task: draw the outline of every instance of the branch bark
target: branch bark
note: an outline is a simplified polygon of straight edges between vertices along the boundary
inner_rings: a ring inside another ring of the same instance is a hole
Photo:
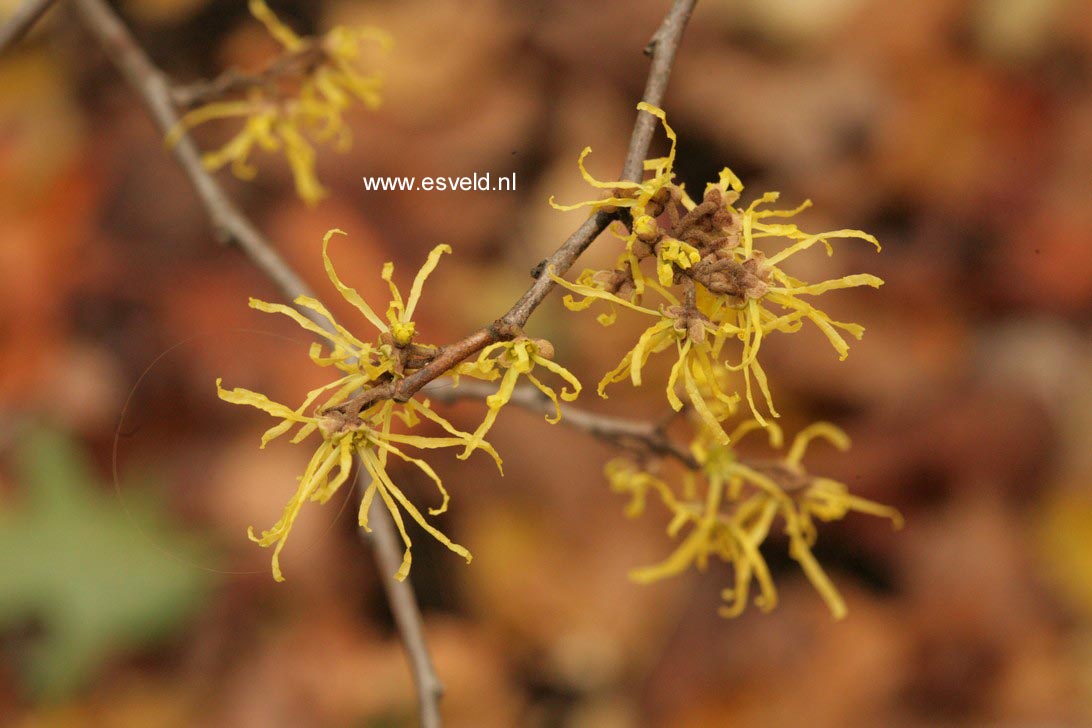
[[[692,471],[701,471],[701,464],[690,451],[669,438],[663,424],[595,413],[569,404],[561,404],[561,424],[593,436],[615,447],[673,459]],[[443,381],[435,381],[422,390],[432,399],[447,403],[463,400],[482,400],[494,393],[497,388],[486,381],[463,379],[456,388]],[[740,456],[739,461],[754,470],[764,473],[777,482],[789,493],[804,490],[814,479],[788,468],[782,460]],[[531,386],[522,385],[515,388],[508,402],[529,411],[551,416],[555,413],[555,404],[540,391]]]
[[[4,53],[8,48],[18,42],[44,15],[52,6],[56,0],[24,0],[4,25],[0,27],[0,54]]]
[[[403,642],[414,678],[418,701],[420,725],[426,728],[438,728],[442,723],[439,706],[444,693],[444,688],[435,670],[425,637],[420,610],[409,576],[401,583],[392,578],[401,566],[400,541],[391,517],[379,498],[375,498],[369,510],[370,533],[360,529],[360,533],[365,542],[372,546],[383,587],[397,628]],[[369,485],[364,467],[359,468],[358,485],[362,494]]]
[[[561,404],[561,424],[584,432],[615,446],[630,450],[639,450],[656,455],[673,458],[692,470],[699,470],[701,466],[692,454],[667,436],[664,427],[653,422],[600,414],[567,404]],[[464,378],[457,387],[450,386],[446,381],[434,381],[422,391],[431,399],[447,403],[463,400],[482,400],[496,392],[496,386],[486,382]],[[522,385],[515,388],[508,402],[529,411],[551,416],[555,413],[555,406],[551,400],[534,387]]]

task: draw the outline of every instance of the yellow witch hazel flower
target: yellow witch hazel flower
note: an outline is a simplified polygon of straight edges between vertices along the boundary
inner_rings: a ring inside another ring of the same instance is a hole
[[[621,236],[627,245],[614,271],[583,270],[574,284],[554,276],[554,280],[582,298],[565,297],[566,307],[579,311],[600,300],[611,304],[611,312],[600,316],[600,323],[613,324],[616,305],[661,318],[645,332],[617,370],[606,375],[602,385],[628,377],[639,386],[639,372],[649,354],[670,348],[672,332],[686,353],[702,361],[693,374],[705,380],[706,394],[720,400],[723,395],[710,371],[714,365],[743,374],[745,396],[755,419],[763,425],[767,422],[756,403],[755,388],[762,394],[768,414],[778,417],[758,355],[764,338],[774,332],[793,333],[809,320],[823,332],[841,358],[847,357],[849,346],[842,334],[860,338],[864,327],[834,320],[811,303],[810,298],[832,290],[883,284],[875,275],[856,274],[812,284],[793,278],[780,267],[789,258],[820,243],[832,255],[831,239],[860,238],[880,247],[876,238],[862,231],[847,229],[811,234],[786,221],[809,207],[810,200],[791,210],[765,208],[780,197],[769,191],[745,207],[736,207],[744,184],[727,168],[707,187],[701,203],[695,202],[673,179],[672,166],[676,139],[661,110],[643,104],[641,108],[660,117],[672,145],[671,155],[645,164],[654,176],[641,184],[591,182],[597,187],[614,189],[610,198],[578,204],[599,209],[629,208],[628,234]],[[693,394],[696,386],[686,388],[693,404],[709,425],[713,425],[710,408]],[[664,300],[657,310],[637,302],[648,289]],[[728,358],[727,345],[740,342],[739,358]],[[673,377],[668,399],[678,409]],[[789,244],[769,250],[777,239],[787,240]]]
[[[366,45],[373,44],[386,51],[392,42],[385,32],[369,27],[354,29],[338,26],[321,37],[301,37],[277,18],[264,0],[249,0],[249,9],[283,48],[284,53],[258,74],[234,86],[247,88],[245,99],[219,100],[197,107],[183,116],[179,125],[167,138],[169,144],[175,144],[187,130],[216,119],[245,118],[242,129],[224,146],[203,156],[204,165],[213,172],[229,164],[236,177],[249,180],[255,176],[256,170],[249,160],[254,148],[273,153],[283,151],[290,167],[298,195],[311,206],[327,194],[316,175],[314,142],[334,141],[336,150],[345,151],[351,142],[351,133],[342,116],[357,100],[370,110],[379,106],[382,77],[377,73],[364,74],[358,67]]]
[[[250,538],[264,547],[273,546],[272,569],[275,581],[284,580],[278,559],[302,506],[306,501],[327,502],[350,477],[354,456],[359,458],[371,479],[359,509],[359,524],[367,530],[369,509],[377,494],[391,514],[405,545],[404,559],[395,577],[404,580],[411,566],[411,542],[402,513],[447,547],[470,562],[471,554],[433,526],[395,483],[387,469],[390,456],[414,466],[436,484],[442,500],[438,506],[427,510],[432,516],[443,514],[450,499],[439,477],[427,462],[408,453],[405,448],[424,450],[473,445],[488,452],[500,467],[500,458],[489,443],[454,426],[431,408],[427,400],[400,403],[361,396],[371,387],[388,383],[428,364],[435,357],[436,348],[413,343],[416,328],[412,319],[425,281],[449,246],[436,246],[416,276],[405,300],[392,280],[394,266],[386,264],[382,277],[389,283],[392,299],[383,319],[352,289],[337,276],[327,251],[331,237],[344,232],[332,229],[324,236],[322,254],[327,276],[344,298],[355,307],[379,333],[369,342],[350,333],[315,299],[303,296],[294,300],[298,308],[250,299],[251,308],[288,316],[305,329],[323,338],[327,344],[313,343],[309,356],[318,366],[335,368],[342,376],[308,393],[296,409],[269,400],[265,395],[242,388],[225,389],[217,379],[218,396],[227,402],[255,407],[282,421],[263,434],[260,447],[296,428],[291,442],[298,443],[316,433],[322,438],[279,522],[259,536],[250,531]],[[396,423],[411,431],[425,419],[441,428],[445,436],[424,436],[395,431]],[[322,325],[304,315],[299,309],[311,312]]]
[[[628,309],[653,317],[657,320],[642,333],[633,349],[625,354],[619,364],[605,375],[598,385],[598,393],[606,398],[605,386],[628,378],[634,386],[641,386],[643,369],[651,355],[673,348],[677,357],[668,377],[666,393],[669,404],[677,411],[683,410],[683,402],[675,391],[680,380],[694,410],[713,432],[717,432],[721,441],[727,445],[728,439],[719,422],[734,411],[739,396],[723,391],[715,371],[715,358],[711,355],[710,342],[718,330],[713,322],[702,314],[696,303],[697,289],[690,288],[682,303],[668,290],[651,281],[645,283],[666,300],[667,304],[653,310],[633,303],[597,288],[577,283],[569,283],[551,273],[551,277],[566,288],[585,297],[584,301],[575,301],[568,295],[563,301],[569,308],[580,309],[593,299],[604,299]]]
[[[581,383],[571,372],[553,361],[554,349],[548,341],[519,336],[513,340],[498,342],[485,347],[473,363],[461,365],[456,372],[483,379],[494,380],[501,375],[501,383],[498,391],[485,398],[488,412],[464,451],[459,457],[464,460],[477,448],[493,425],[500,411],[510,400],[520,376],[524,376],[536,389],[554,403],[556,415],[545,417],[549,423],[555,424],[561,420],[560,398],[566,401],[575,401],[582,388]],[[559,395],[553,388],[544,383],[533,373],[537,365],[560,377],[574,389],[570,390],[563,387]],[[503,377],[497,370],[504,370]]]
[[[611,191],[609,198],[589,200],[567,205],[557,204],[551,195],[549,202],[556,210],[569,211],[586,207],[613,212],[620,208],[629,208],[635,217],[646,213],[649,208],[657,209],[667,200],[667,196],[662,190],[673,181],[673,169],[676,147],[676,134],[667,124],[665,111],[645,102],[640,102],[636,107],[655,116],[660,120],[671,143],[669,154],[664,157],[646,160],[643,169],[651,174],[650,178],[641,182],[621,181],[604,182],[593,177],[584,166],[584,159],[593,151],[590,146],[584,148],[578,159],[578,166],[584,180],[594,187]]]
[[[673,516],[666,530],[673,539],[686,532],[675,551],[661,563],[632,571],[630,577],[638,583],[649,583],[674,576],[694,567],[704,571],[711,557],[732,565],[735,583],[721,594],[727,603],[718,610],[723,617],[735,617],[744,611],[749,601],[752,582],[759,588],[754,603],[766,612],[777,605],[777,592],[761,549],[777,520],[781,519],[792,556],[838,620],[847,614],[846,604],[811,551],[818,535],[816,523],[840,520],[853,511],[890,519],[897,528],[902,526],[902,517],[895,509],[852,495],[841,482],[807,473],[801,462],[810,441],[822,437],[843,450],[850,444],[844,432],[827,423],[817,423],[800,431],[781,460],[745,461],[707,434],[694,445],[694,454],[701,466],[700,473],[687,473],[679,495],[663,480],[622,458],[608,464],[605,472],[613,490],[631,496],[625,513],[631,518],[643,514],[649,493],[654,493]],[[739,426],[732,434],[733,442],[763,426],[752,419]],[[772,447],[781,448],[781,430],[773,423],[766,425]]]

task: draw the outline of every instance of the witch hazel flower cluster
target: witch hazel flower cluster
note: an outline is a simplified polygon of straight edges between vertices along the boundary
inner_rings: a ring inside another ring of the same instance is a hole
[[[628,314],[645,321],[634,343],[599,381],[596,391],[605,398],[609,386],[626,381],[637,387],[647,384],[649,360],[665,353],[672,366],[662,388],[669,408],[684,415],[689,440],[673,453],[686,467],[676,475],[652,449],[608,462],[605,473],[612,489],[629,497],[627,516],[643,515],[651,499],[667,511],[667,534],[677,545],[660,564],[634,569],[630,576],[639,583],[659,581],[719,560],[733,573],[719,613],[736,617],[752,602],[765,611],[777,604],[777,591],[763,552],[781,540],[835,617],[845,616],[847,605],[813,552],[821,525],[858,512],[903,523],[897,510],[851,493],[844,483],[807,470],[801,461],[809,444],[819,438],[845,450],[849,438],[832,424],[819,422],[801,430],[786,449],[771,386],[760,356],[765,339],[815,326],[842,360],[849,354],[849,339],[861,339],[863,326],[833,319],[814,303],[819,296],[842,289],[881,286],[881,279],[863,272],[811,283],[791,274],[791,257],[818,245],[833,255],[835,242],[856,239],[881,248],[873,235],[848,228],[812,234],[791,221],[811,203],[788,209],[773,207],[780,195],[770,191],[743,203],[743,182],[726,167],[696,200],[674,176],[677,137],[661,109],[642,102],[637,108],[658,118],[671,145],[667,156],[646,160],[641,181],[599,181],[583,165],[591,149],[583,150],[577,162],[583,179],[606,195],[572,204],[549,203],[561,211],[584,208],[614,215],[611,231],[619,243],[614,267],[585,270],[569,281],[547,267],[545,274],[566,290],[564,305],[575,312],[598,307],[597,322],[609,327]],[[433,519],[446,511],[451,497],[422,452],[456,447],[462,460],[481,449],[501,467],[500,455],[485,438],[522,381],[552,402],[551,424],[563,419],[562,401],[573,401],[583,388],[576,376],[554,361],[554,345],[510,327],[462,361],[433,366],[444,347],[420,342],[415,316],[426,280],[450,248],[442,244],[431,251],[404,298],[394,281],[392,263],[380,271],[391,293],[382,316],[336,274],[329,252],[333,229],[323,239],[322,256],[327,276],[338,293],[358,310],[370,335],[355,335],[314,298],[297,297],[294,307],[251,300],[252,308],[287,316],[322,339],[311,346],[310,360],[334,375],[293,409],[247,389],[217,387],[222,400],[257,407],[281,421],[262,436],[261,446],[294,430],[293,444],[317,437],[318,444],[280,521],[251,539],[273,550],[273,578],[283,580],[278,557],[305,502],[326,503],[348,480],[357,460],[370,478],[360,504],[359,523],[367,530],[369,510],[377,496],[393,518],[406,550],[396,578],[405,579],[413,561],[408,520],[469,562],[472,554],[440,531],[398,485],[393,462],[416,468],[435,484],[440,502],[426,511]],[[391,395],[391,386],[430,367],[429,378],[448,376],[455,387],[463,376],[497,383],[497,389],[485,398],[486,414],[474,432],[461,431],[416,393],[402,401]],[[773,455],[757,460],[736,449],[748,434],[765,431]]]
[[[746,607],[752,581],[758,584],[757,606],[768,610],[776,604],[776,591],[760,550],[779,521],[793,557],[837,618],[846,614],[846,605],[810,550],[818,536],[817,523],[838,520],[855,511],[888,518],[898,527],[902,519],[895,510],[850,494],[845,484],[807,472],[800,463],[807,443],[818,436],[846,449],[849,438],[831,424],[819,423],[800,431],[786,455],[754,465],[740,456],[734,447],[746,433],[765,429],[776,452],[782,445],[782,432],[773,419],[779,416],[759,352],[768,336],[795,333],[810,324],[819,329],[842,360],[850,353],[847,338],[860,339],[864,331],[860,324],[836,321],[814,304],[817,297],[839,289],[882,286],[880,278],[863,272],[812,283],[796,278],[784,268],[793,256],[818,245],[833,255],[835,240],[860,239],[880,249],[877,239],[865,232],[848,228],[812,234],[790,221],[811,205],[809,200],[792,209],[775,208],[780,193],[769,191],[742,204],[743,182],[726,167],[696,200],[674,178],[677,137],[663,110],[642,102],[637,108],[659,118],[671,147],[666,156],[645,161],[643,181],[599,181],[583,165],[591,149],[586,147],[577,161],[583,179],[607,196],[565,205],[549,200],[559,210],[589,208],[617,214],[612,232],[622,245],[613,269],[585,269],[571,282],[551,273],[553,279],[570,292],[563,302],[573,312],[600,306],[599,324],[613,326],[621,310],[637,314],[648,323],[633,345],[598,383],[598,393],[606,398],[609,385],[626,381],[642,387],[648,360],[662,354],[674,359],[664,389],[668,405],[677,412],[685,411],[690,425],[690,470],[674,485],[661,477],[658,457],[612,460],[606,471],[613,490],[631,495],[628,515],[640,515],[651,492],[669,512],[668,535],[682,542],[661,565],[635,570],[631,576],[642,584],[673,576],[691,568],[705,569],[711,557],[731,565],[735,584],[724,592],[723,616],[735,616]],[[737,419],[740,402],[746,401],[745,414]]]
[[[203,155],[203,165],[212,172],[228,166],[238,179],[252,180],[258,172],[250,158],[255,150],[283,154],[291,171],[298,196],[312,207],[328,193],[316,174],[316,144],[329,143],[340,152],[347,151],[353,138],[344,116],[356,103],[372,111],[381,104],[382,73],[361,67],[369,46],[385,53],[392,45],[391,37],[379,28],[337,26],[320,37],[302,37],[277,17],[264,0],[249,0],[249,10],[278,44],[282,51],[260,73],[250,76],[234,72],[228,93],[187,112],[167,138],[168,145],[176,144],[191,128],[217,120],[242,120],[242,126],[226,144]]]
[[[369,510],[378,496],[397,527],[405,547],[403,561],[394,578],[405,580],[412,564],[412,541],[405,517],[469,563],[472,554],[435,527],[399,487],[390,467],[392,459],[417,468],[438,488],[439,504],[426,510],[433,518],[446,512],[451,497],[433,467],[418,453],[452,447],[462,448],[461,459],[480,449],[492,457],[500,471],[502,459],[485,437],[521,376],[556,401],[557,394],[535,374],[557,375],[575,390],[561,389],[561,397],[573,399],[580,385],[572,374],[553,361],[550,343],[521,336],[489,346],[474,362],[461,362],[446,373],[449,377],[467,376],[487,381],[502,380],[498,393],[487,403],[489,410],[481,426],[473,433],[463,432],[434,410],[427,398],[411,398],[404,402],[378,396],[383,388],[428,366],[440,351],[439,347],[419,342],[415,316],[426,281],[450,246],[435,246],[416,276],[406,297],[393,281],[394,265],[387,262],[380,274],[389,287],[390,299],[384,316],[379,315],[354,288],[341,281],[328,252],[332,237],[345,232],[335,229],[324,235],[321,258],[331,284],[360,314],[371,335],[359,336],[335,320],[329,310],[314,298],[301,296],[294,300],[295,307],[250,299],[250,306],[260,311],[285,315],[318,338],[308,353],[313,364],[332,371],[331,381],[309,392],[296,408],[274,402],[263,394],[242,388],[224,389],[221,379],[216,382],[219,397],[227,402],[255,407],[281,421],[263,434],[260,447],[292,431],[292,444],[318,439],[318,444],[280,520],[259,536],[251,529],[249,537],[263,547],[273,547],[272,570],[275,581],[284,580],[279,558],[303,505],[308,502],[325,503],[347,483],[357,459],[370,478],[361,499],[358,520],[363,529],[369,530]],[[431,434],[416,434],[427,425]]]

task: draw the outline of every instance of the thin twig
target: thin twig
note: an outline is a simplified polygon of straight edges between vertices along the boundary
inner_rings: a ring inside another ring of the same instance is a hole
[[[262,87],[275,92],[278,79],[287,76],[299,76],[305,74],[322,60],[324,52],[322,45],[314,42],[305,42],[301,48],[278,57],[264,69],[255,73],[247,73],[234,69],[229,69],[215,78],[186,85],[174,85],[171,89],[171,99],[179,109],[188,109],[220,99],[225,96],[235,94],[256,87]]]
[[[641,454],[649,454],[674,459],[690,470],[699,471],[703,467],[698,459],[686,448],[670,439],[666,432],[665,424],[595,413],[570,404],[560,404],[561,424],[585,433],[616,447]],[[430,399],[446,403],[464,400],[482,400],[496,392],[496,386],[491,383],[463,378],[456,387],[443,380],[434,381],[422,390]],[[740,462],[778,482],[786,492],[802,491],[813,482],[813,478],[789,468],[783,460],[738,456]],[[522,384],[513,390],[509,403],[526,410],[553,417],[557,411],[554,402],[535,387]]]
[[[41,18],[52,6],[56,0],[25,0],[22,4],[18,7],[6,23],[0,26],[0,54],[4,53],[8,48],[18,42]]]
[[[413,587],[409,581],[396,581],[394,576],[401,561],[401,547],[389,514],[383,507],[370,510],[370,521],[373,531],[369,538],[393,615],[410,665],[417,692],[422,726],[439,726],[439,701],[443,688],[433,668]],[[259,231],[234,204],[216,181],[204,168],[196,144],[184,134],[172,150],[198,194],[221,241],[236,243],[251,261],[280,289],[282,295],[289,300],[311,293],[300,277],[288,266]],[[169,85],[164,74],[154,65],[112,9],[102,0],[73,0],[87,28],[97,39],[108,56],[138,93],[164,136],[177,126],[178,118],[171,103]],[[317,316],[312,319],[325,328],[329,323]]]
[[[420,725],[426,728],[442,726],[439,704],[444,694],[444,687],[436,673],[425,638],[419,606],[409,576],[401,583],[390,576],[397,572],[401,565],[402,558],[397,549],[398,537],[391,516],[378,498],[372,501],[369,511],[370,533],[360,529],[363,540],[372,546],[383,586],[396,625],[409,658],[418,696]],[[362,495],[368,486],[366,471],[361,466],[358,477],[358,485]],[[381,544],[393,544],[395,548],[381,547]]]
[[[249,74],[232,68],[209,80],[205,80],[183,85],[174,85],[171,90],[172,101],[179,109],[189,109],[221,98],[228,95],[262,84],[264,80],[253,74]]]
[[[667,14],[645,49],[645,53],[652,58],[643,98],[645,102],[658,107],[662,106],[668,82],[682,35],[696,4],[696,0],[683,1],[677,0]],[[623,179],[639,183],[643,176],[643,166],[657,123],[656,116],[640,110],[632,134],[628,153],[623,167]]]
[[[691,470],[700,470],[700,464],[692,454],[669,438],[664,428],[652,422],[595,413],[569,404],[560,404],[561,424],[584,432],[619,448],[646,452],[675,459]],[[438,380],[422,390],[431,399],[447,403],[463,400],[481,400],[496,392],[496,386],[487,382],[463,378],[457,387],[451,386],[450,382]],[[554,403],[535,387],[520,385],[513,390],[509,403],[532,412],[553,416],[556,412]]]

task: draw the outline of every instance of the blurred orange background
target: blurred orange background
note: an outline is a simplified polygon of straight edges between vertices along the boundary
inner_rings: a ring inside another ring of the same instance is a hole
[[[782,597],[777,611],[719,619],[717,597],[731,575],[717,568],[642,588],[625,574],[670,553],[661,512],[630,522],[601,475],[609,447],[509,407],[489,438],[506,459],[503,479],[485,458],[432,457],[453,498],[439,525],[476,555],[470,567],[417,530],[413,575],[453,726],[1075,726],[1092,724],[1092,212],[1092,23],[1082,1],[702,0],[683,39],[664,107],[679,136],[678,175],[693,191],[731,165],[753,194],[779,189],[788,207],[813,198],[804,229],[862,228],[880,237],[883,254],[845,240],[834,257],[802,257],[791,272],[811,281],[866,270],[887,280],[881,289],[827,295],[830,314],[869,329],[842,363],[814,330],[762,345],[787,432],[820,418],[840,424],[855,441],[849,455],[816,446],[811,467],[905,513],[902,532],[859,515],[823,529],[816,552],[849,603],[849,618],[836,623],[776,539],[768,553]],[[308,338],[289,322],[248,309],[248,296],[277,301],[277,293],[238,251],[216,244],[198,200],[135,96],[66,7],[0,60],[0,715],[10,726],[414,725],[413,687],[370,555],[356,534],[352,493],[305,511],[283,556],[287,583],[271,581],[268,552],[246,541],[246,528],[275,522],[311,451],[279,441],[259,452],[264,416],[217,401],[214,378],[292,403],[324,376],[307,361]],[[343,322],[357,315],[324,281],[319,250],[326,229],[345,229],[332,253],[341,276],[374,302],[385,301],[384,260],[406,281],[437,243],[454,247],[427,284],[417,323],[425,341],[449,343],[502,313],[530,283],[528,272],[584,219],[546,204],[588,198],[575,158],[589,144],[592,174],[611,180],[620,168],[648,66],[641,50],[668,7],[666,2],[272,2],[285,21],[307,33],[341,24],[381,26],[393,36],[382,109],[351,116],[354,143],[347,155],[321,149],[318,174],[332,195],[312,210],[296,199],[283,157],[260,158],[255,182],[218,178]],[[118,8],[156,63],[181,83],[260,64],[276,49],[240,0],[128,0]],[[559,359],[590,386],[631,346],[641,323],[624,317],[610,330],[562,307],[556,294],[534,316],[529,333],[552,340]],[[517,173],[517,192],[368,192],[362,175],[460,175]],[[602,401],[588,385],[581,407],[653,420],[664,413],[661,387],[617,387]],[[576,268],[613,263],[617,242],[603,235]],[[459,427],[473,429],[484,408],[469,402],[442,409]],[[416,502],[432,502],[431,484],[414,470],[398,472]],[[195,133],[205,150],[225,141],[231,124]]]

